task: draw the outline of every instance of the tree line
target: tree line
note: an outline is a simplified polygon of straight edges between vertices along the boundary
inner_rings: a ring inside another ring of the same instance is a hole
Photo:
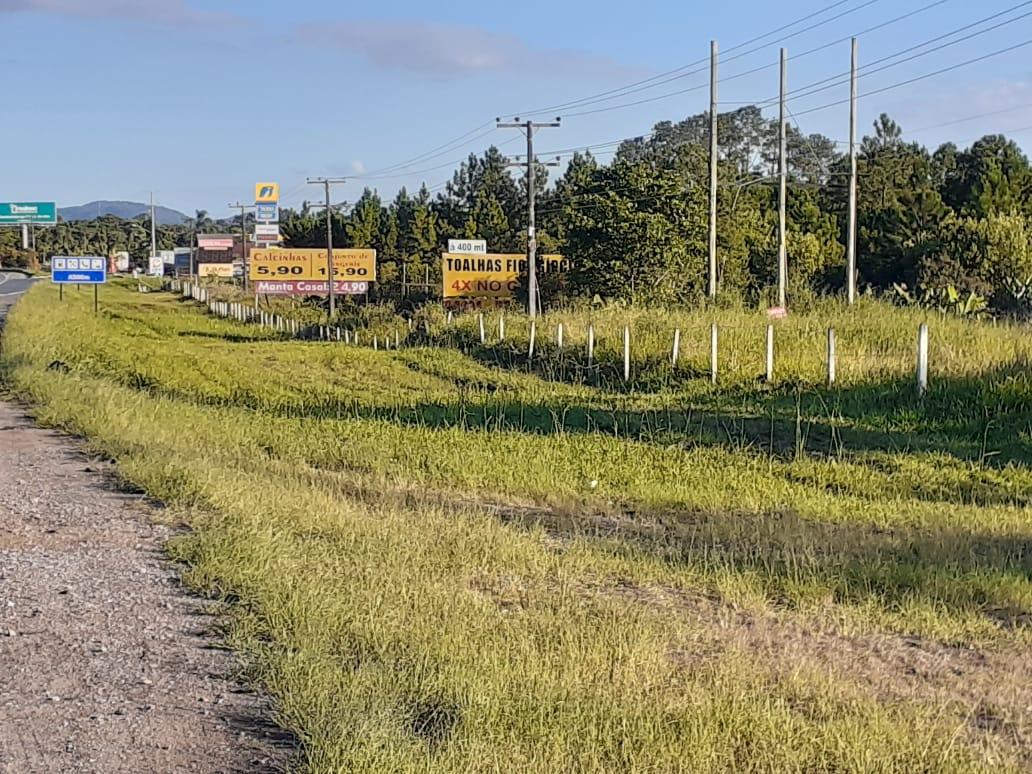
[[[975,296],[1000,311],[1028,311],[1032,294],[1032,168],[1018,144],[1002,135],[986,135],[965,149],[948,142],[933,150],[904,140],[902,128],[884,114],[858,145],[857,263],[860,289],[916,301]],[[683,303],[699,299],[705,293],[708,244],[708,114],[702,113],[678,122],[660,122],[647,136],[623,141],[606,164],[588,152],[576,153],[552,186],[542,165],[537,173],[538,241],[541,252],[561,252],[574,263],[572,271],[543,290],[546,304],[566,297],[589,296],[633,302]],[[400,191],[389,202],[367,187],[355,201],[331,214],[334,244],[378,249],[379,277],[373,295],[381,299],[438,294],[442,246],[448,238],[483,238],[492,252],[523,252],[526,244],[526,190],[523,176],[513,176],[503,155],[495,148],[469,156],[439,190]],[[753,105],[718,116],[718,270],[721,295],[751,303],[768,302],[776,279],[778,125]],[[846,148],[819,134],[806,135],[789,126],[787,142],[787,239],[790,302],[841,291],[844,285],[849,166]],[[41,231],[36,241],[41,252],[107,252],[123,248],[140,260],[150,251],[147,220],[100,219]],[[307,205],[281,211],[281,231],[289,247],[322,247],[326,239],[325,213]],[[239,219],[214,223],[201,211],[188,224],[159,228],[159,247],[188,246],[196,230],[239,229]]]

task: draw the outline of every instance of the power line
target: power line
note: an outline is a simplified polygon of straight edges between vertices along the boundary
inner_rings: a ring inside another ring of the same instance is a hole
[[[603,102],[654,88],[660,85],[691,76],[708,70],[708,65],[694,70],[689,69],[708,62],[710,57],[705,57],[674,69],[626,86],[564,103],[521,113],[531,115]],[[788,35],[732,56],[723,58],[724,63],[743,57],[798,36],[876,3],[882,0],[866,0],[860,4],[829,18],[812,24]],[[844,4],[840,1],[749,40],[727,49],[725,53],[738,50],[811,19]],[[580,113],[567,113],[567,115],[579,115]]]
[[[949,37],[1018,9],[1032,4],[1032,0],[1027,0],[1012,7],[927,40],[872,61],[857,69],[861,74],[870,75],[936,52],[1003,27],[1032,15],[1032,11],[1001,22],[997,24],[915,54],[895,62],[891,62],[875,69],[870,69],[875,65],[891,60]],[[808,84],[789,92],[788,96],[794,99],[800,99],[847,83],[850,73],[846,71]],[[770,107],[777,103],[777,96],[753,103],[762,108]]]
[[[948,72],[1016,50],[1032,44],[1032,38],[1020,43],[1010,46],[931,72],[863,93],[859,97],[863,98],[888,91]],[[803,115],[819,111],[848,102],[847,99],[832,102],[813,108],[797,112],[796,116]]]
[[[465,144],[471,143],[493,133],[494,129],[493,124],[484,124],[447,143],[443,144],[409,160],[354,176],[353,179],[358,179],[379,176],[383,173],[393,172],[404,168],[448,154]]]

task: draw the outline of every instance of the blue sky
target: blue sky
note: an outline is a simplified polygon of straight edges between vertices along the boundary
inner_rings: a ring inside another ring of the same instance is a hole
[[[158,202],[190,213],[200,207],[220,216],[229,214],[226,203],[251,199],[255,180],[279,180],[288,205],[320,194],[303,182],[311,174],[355,177],[336,193],[340,200],[354,200],[366,184],[390,198],[401,185],[440,184],[450,176],[455,161],[494,142],[511,154],[522,152],[517,132],[488,130],[495,116],[511,116],[609,91],[705,58],[714,37],[723,50],[721,110],[776,96],[778,45],[798,54],[929,5],[935,0],[845,0],[821,14],[834,0],[808,0],[784,5],[754,0],[708,4],[653,0],[631,3],[547,2],[351,3],[322,0],[219,2],[213,0],[0,0],[0,59],[6,106],[0,131],[0,200],[56,199],[62,207],[96,199],[145,200],[152,189]],[[949,138],[965,145],[985,132],[1002,131],[1032,147],[1032,45],[940,75],[860,100],[861,135],[880,112],[889,112],[912,138],[933,146]],[[542,131],[536,143],[539,154],[645,134],[657,120],[675,119],[707,109],[708,77],[705,66],[676,72],[677,79],[612,100],[542,113],[564,115],[562,128]],[[1001,27],[879,72],[860,75],[862,94],[1032,39],[1032,2],[939,43],[1005,22]],[[859,37],[861,66],[1012,7],[1020,0],[972,4],[958,0],[941,0],[937,6]],[[789,102],[802,130],[847,139],[848,106],[804,112],[849,96],[845,84]],[[789,61],[789,90],[848,71],[849,45],[846,41]],[[411,166],[375,174],[477,129],[465,144]],[[733,47],[798,19],[806,20],[743,49]],[[690,89],[685,93],[615,110],[573,115]],[[938,126],[990,111],[997,114]]]

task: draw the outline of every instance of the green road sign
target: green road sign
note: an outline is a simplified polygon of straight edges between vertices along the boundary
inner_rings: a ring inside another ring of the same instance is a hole
[[[37,224],[52,225],[57,223],[57,213],[56,202],[16,202],[12,203],[0,202],[0,225]]]

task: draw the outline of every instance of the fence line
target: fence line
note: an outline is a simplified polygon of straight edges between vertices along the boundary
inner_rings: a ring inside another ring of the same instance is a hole
[[[355,346],[361,345],[359,331],[343,326],[305,325],[295,318],[281,315],[242,303],[212,298],[208,289],[194,283],[175,280],[164,287],[202,305],[214,316],[233,320],[242,324],[251,324],[297,339],[342,343]],[[927,322],[918,327],[913,376],[918,395],[926,395],[929,383],[929,334]],[[711,322],[709,334],[709,379],[714,386],[720,381],[720,329],[755,329],[750,326],[738,325],[726,326]],[[776,381],[777,338],[774,324],[768,323],[765,328],[764,349],[764,379],[771,385]],[[836,331],[832,328],[826,328],[825,384],[832,389],[838,382],[838,352]],[[375,350],[400,350],[404,344],[399,327],[395,327],[391,333],[371,335],[368,344]],[[583,352],[589,370],[598,367],[598,338],[594,322],[588,322]],[[629,323],[622,327],[622,374],[624,382],[630,382],[632,369],[632,332]],[[684,338],[680,326],[672,330],[669,365],[671,373],[677,373],[683,353]],[[861,353],[845,355],[849,362],[866,362],[886,360],[905,362],[906,354],[890,352]],[[537,321],[530,320],[526,354],[528,366],[538,354]],[[573,346],[568,339],[566,323],[559,321],[556,326],[555,337],[556,352],[562,353]],[[482,347],[487,344],[485,315],[480,311],[477,316],[477,331]],[[507,329],[505,314],[498,316],[498,343],[506,341]],[[427,339],[432,339],[430,321],[425,318],[423,328]],[[451,329],[457,321],[450,310],[446,318],[446,326]],[[411,317],[407,322],[410,333],[416,329]]]

